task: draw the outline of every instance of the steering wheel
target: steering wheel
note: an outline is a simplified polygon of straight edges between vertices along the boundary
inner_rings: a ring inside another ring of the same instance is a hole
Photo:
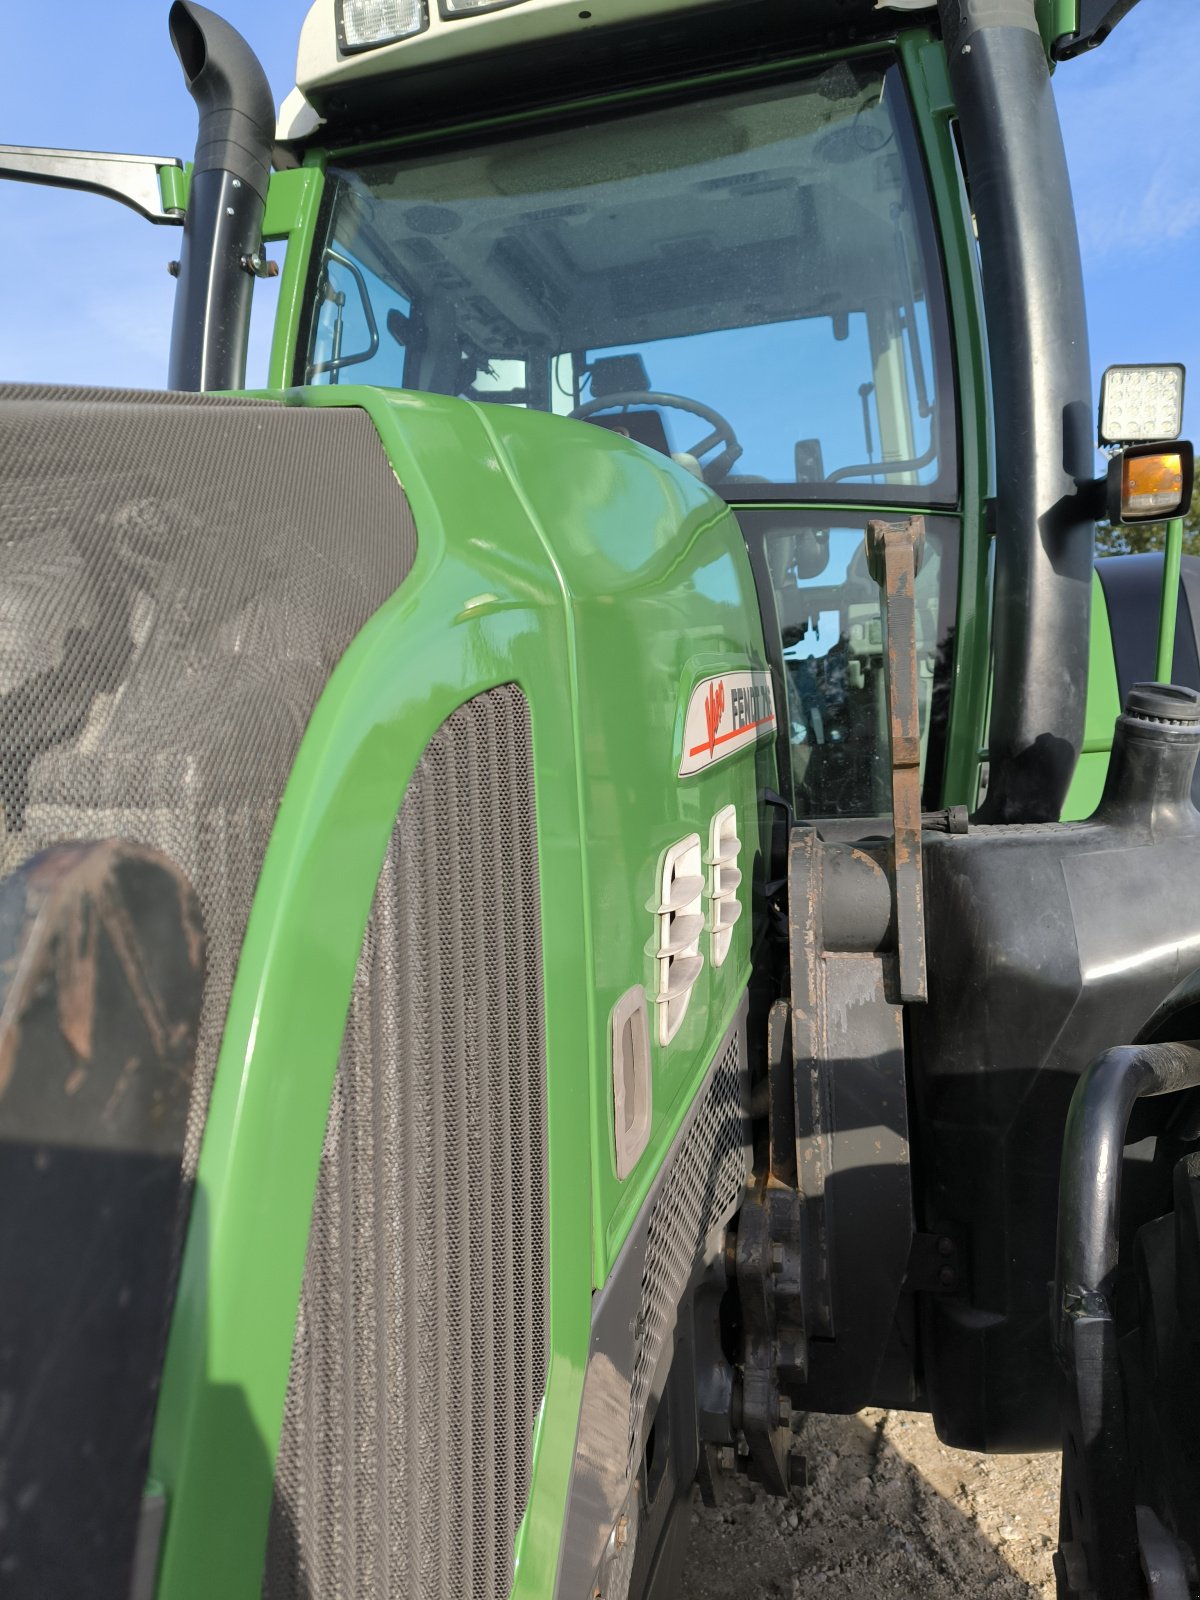
[[[704,480],[709,483],[717,482],[726,477],[743,452],[730,422],[717,411],[701,402],[675,394],[652,391],[628,391],[597,398],[580,405],[569,413],[570,418],[586,420],[600,412],[610,410],[626,410],[634,406],[666,407],[683,411],[698,417],[709,424],[711,430],[686,452],[699,464],[700,458],[719,445],[724,445],[722,453],[701,470]]]

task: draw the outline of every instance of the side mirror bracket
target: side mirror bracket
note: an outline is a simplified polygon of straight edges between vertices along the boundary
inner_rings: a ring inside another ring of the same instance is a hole
[[[0,177],[21,181],[100,194],[128,206],[152,223],[180,225],[184,219],[184,205],[168,201],[181,201],[184,190],[183,162],[175,158],[0,145]]]

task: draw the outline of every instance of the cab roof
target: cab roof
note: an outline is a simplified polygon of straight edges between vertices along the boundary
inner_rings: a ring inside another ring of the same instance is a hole
[[[545,101],[547,84],[553,84],[555,99],[590,96],[684,74],[826,48],[843,48],[893,36],[908,12],[936,14],[935,0],[654,0],[512,0],[502,9],[443,18],[436,0],[429,0],[428,25],[414,37],[349,53],[338,46],[336,0],[317,0],[304,21],[298,53],[297,88],[282,107],[279,137],[300,142],[312,136],[323,119],[337,144],[376,138],[409,126],[468,121],[482,114],[495,115]]]

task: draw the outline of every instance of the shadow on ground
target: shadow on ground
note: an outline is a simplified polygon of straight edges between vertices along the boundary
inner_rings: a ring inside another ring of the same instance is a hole
[[[756,1493],[748,1502],[710,1510],[697,1502],[680,1600],[858,1600],[866,1594],[904,1600],[951,1600],[985,1595],[994,1600],[1053,1600],[1051,1561],[1057,1526],[1058,1460],[1056,1456],[983,1457],[946,1449],[938,1443],[928,1418],[900,1412],[869,1411],[852,1418],[809,1417],[800,1438],[809,1462],[809,1487],[796,1505]]]

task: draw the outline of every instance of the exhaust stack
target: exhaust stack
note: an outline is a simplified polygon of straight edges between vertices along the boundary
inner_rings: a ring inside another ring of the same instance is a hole
[[[1033,0],[939,0],[940,17],[982,247],[983,290],[992,370],[997,472],[996,584],[989,785],[979,820],[996,823],[1057,820],[1081,749],[1085,714],[1094,527],[1078,487],[1093,478],[1093,421],[1082,273],[1065,153]]]
[[[170,36],[200,117],[173,317],[168,382],[170,389],[197,391],[232,389],[243,385],[254,278],[248,260],[259,255],[275,128],[274,104],[266,75],[249,45],[227,22],[191,0],[175,0],[169,15]]]

